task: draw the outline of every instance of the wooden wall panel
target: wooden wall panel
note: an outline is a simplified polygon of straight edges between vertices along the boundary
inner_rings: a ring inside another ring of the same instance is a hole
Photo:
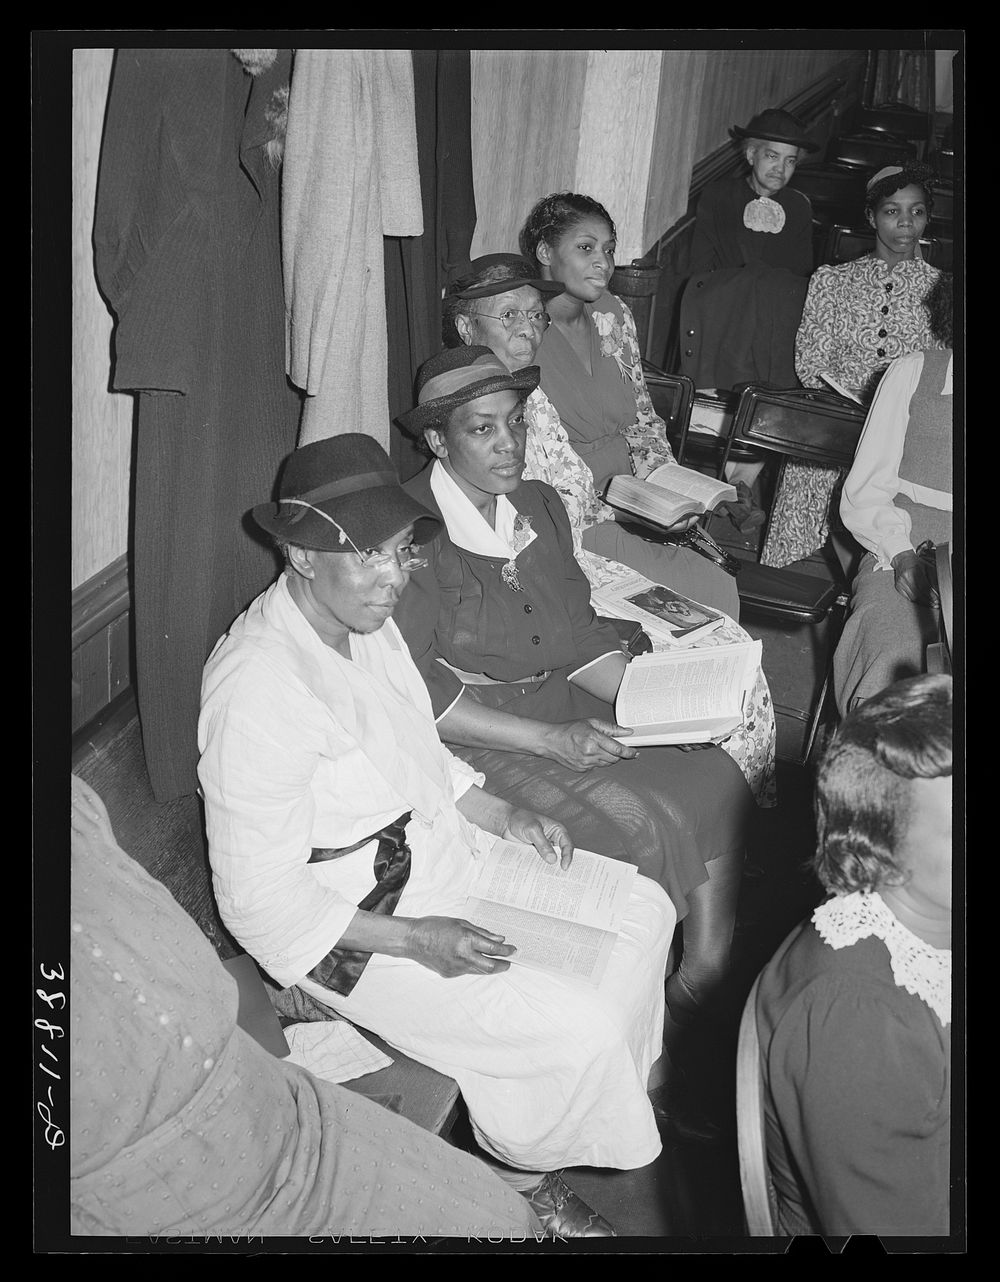
[[[588,61],[587,51],[471,50],[473,168],[478,221],[470,254],[517,251],[517,234],[529,209],[539,198],[551,192],[573,188],[580,141],[580,123]]]
[[[702,158],[727,141],[730,127],[734,125],[745,126],[752,116],[769,107],[779,106],[856,50],[786,50],[740,50],[714,51],[709,54],[704,80],[697,136],[696,160]]]
[[[648,253],[660,238],[685,213],[688,203],[692,166],[700,156],[696,149],[697,134],[708,55],[705,51],[665,51],[662,57],[658,95],[656,131],[652,145],[644,216],[643,253]]]
[[[113,55],[112,49],[79,49],[74,51],[73,82],[72,235],[73,239],[72,542],[72,586],[77,587],[124,552],[127,544],[129,483],[133,400],[131,394],[109,392],[112,318],[97,289],[93,266],[92,231],[101,136]]]
[[[644,223],[654,135],[656,130],[662,53],[656,50],[617,51],[593,50],[588,52],[587,71],[580,125],[580,148],[576,163],[574,190],[593,196],[606,207],[617,224],[617,261],[626,265],[644,253]]]

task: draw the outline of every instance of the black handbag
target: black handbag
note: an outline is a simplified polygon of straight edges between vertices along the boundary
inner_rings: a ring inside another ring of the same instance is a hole
[[[623,520],[619,517],[616,522],[624,530],[649,542],[687,547],[704,557],[732,576],[738,575],[741,562],[720,546],[705,529],[698,525],[691,526],[685,533],[674,535],[660,527],[638,518]]]

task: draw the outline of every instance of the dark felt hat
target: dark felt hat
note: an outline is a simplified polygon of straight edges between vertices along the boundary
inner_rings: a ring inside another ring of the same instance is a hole
[[[451,275],[446,295],[467,299],[491,296],[511,291],[524,286],[529,286],[544,294],[554,295],[564,292],[563,282],[541,279],[537,274],[537,268],[519,255],[502,253],[481,256],[460,266]]]
[[[279,501],[260,504],[251,509],[255,523],[274,537],[304,547],[328,551],[362,551],[376,547],[411,524],[415,526],[414,541],[427,544],[440,531],[441,521],[403,490],[386,451],[372,437],[359,433],[348,433],[306,444],[290,454],[284,464],[279,489]]]
[[[462,404],[504,390],[530,392],[536,388],[540,379],[540,368],[536,365],[527,366],[511,373],[489,347],[477,345],[446,349],[431,358],[419,369],[417,380],[418,406],[399,417],[399,423],[407,431],[419,437],[428,425]]]
[[[808,152],[816,152],[820,146],[809,138],[801,121],[791,113],[782,109],[767,109],[752,118],[744,129],[735,125],[730,131],[731,136],[740,139],[755,138],[784,143],[797,146]]]

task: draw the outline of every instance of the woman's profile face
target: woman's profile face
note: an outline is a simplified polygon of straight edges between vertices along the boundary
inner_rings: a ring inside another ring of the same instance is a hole
[[[543,278],[561,281],[565,287],[565,293],[585,302],[595,302],[607,288],[614,270],[614,255],[616,244],[609,225],[600,217],[590,216],[582,219],[552,245],[541,241],[536,252],[541,266]]]
[[[456,328],[466,344],[487,345],[512,373],[532,363],[546,327],[532,322],[528,316],[533,312],[545,312],[540,292],[529,286],[523,286],[515,290],[479,299],[473,300],[474,312],[468,316],[459,315],[455,319]],[[501,318],[512,313],[517,316],[508,327]]]
[[[876,251],[879,257],[890,263],[913,259],[916,253],[917,245],[926,228],[928,216],[925,192],[918,184],[911,184],[880,200],[874,210],[868,212],[868,220],[876,233]]]

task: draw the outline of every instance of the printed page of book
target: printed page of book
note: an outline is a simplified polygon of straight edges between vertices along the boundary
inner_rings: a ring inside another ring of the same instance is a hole
[[[499,839],[482,863],[465,906],[465,916],[473,923],[501,935],[519,951],[509,960],[531,967],[576,976],[597,984],[603,973],[621,925],[636,871],[634,867],[579,848],[569,869],[545,863],[531,846]]]
[[[853,401],[864,408],[864,403],[856,393],[846,388],[840,383],[828,372],[821,371],[819,375],[832,389],[842,396]]]
[[[744,703],[761,661],[761,641],[753,641],[703,650],[649,654],[634,659],[626,669],[615,705],[618,723],[636,728],[636,733],[621,740],[637,747],[646,744],[714,741],[735,729],[742,720]]]
[[[685,517],[699,514],[705,509],[700,501],[677,494],[661,486],[651,486],[648,481],[625,476],[614,476],[609,483],[605,497],[609,504],[643,517],[659,525],[670,526]]]
[[[653,470],[646,479],[647,483],[666,489],[673,493],[693,499],[709,509],[722,501],[736,501],[738,492],[731,484],[678,464],[666,463]]]
[[[642,624],[652,638],[661,640],[673,646],[686,646],[725,623],[725,615],[651,580],[636,572],[604,588],[594,590],[591,597],[595,610],[599,613],[632,619]]]

